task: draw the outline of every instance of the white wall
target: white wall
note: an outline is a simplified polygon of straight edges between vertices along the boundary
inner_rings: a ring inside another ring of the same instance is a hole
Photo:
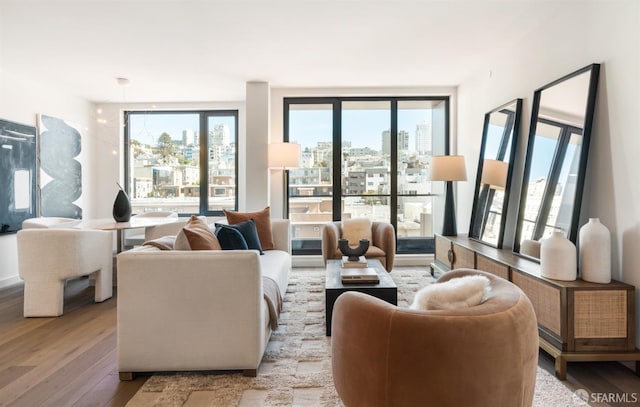
[[[482,132],[483,117],[486,112],[514,98],[524,98],[521,132],[522,136],[514,169],[514,188],[510,202],[508,226],[505,245],[511,248],[530,121],[531,104],[534,90],[552,81],[591,63],[602,63],[582,211],[583,224],[588,217],[599,217],[612,233],[612,277],[640,288],[640,185],[637,180],[640,169],[640,134],[638,123],[640,109],[640,2],[633,0],[613,0],[609,1],[570,2],[554,3],[558,10],[541,26],[523,36],[512,48],[491,50],[495,57],[491,66],[479,67],[476,75],[460,85],[458,91],[459,152],[467,157],[469,179],[474,180]],[[474,182],[459,187],[458,216],[459,225],[468,225],[474,193]],[[636,289],[636,345],[640,345],[640,290]]]
[[[92,207],[86,198],[93,194],[93,186],[87,180],[93,176],[95,168],[88,164],[94,149],[94,136],[91,130],[91,120],[92,104],[83,99],[70,94],[50,83],[37,81],[3,70],[0,74],[0,115],[3,119],[36,126],[36,114],[45,114],[63,119],[79,126],[82,130],[82,140],[83,202],[83,216],[92,216]],[[0,235],[0,287],[10,285],[20,281],[18,277],[16,234]]]

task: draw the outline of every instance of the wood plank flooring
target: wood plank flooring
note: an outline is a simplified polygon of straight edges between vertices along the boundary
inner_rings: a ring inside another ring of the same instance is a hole
[[[116,297],[98,304],[93,302],[94,288],[89,286],[87,278],[69,281],[65,290],[64,316],[56,318],[22,318],[23,288],[22,284],[0,289],[0,406],[63,406],[124,406],[145,382],[147,377],[138,375],[134,381],[126,382],[119,381],[116,366]],[[563,383],[571,390],[584,389],[593,392],[635,395],[640,399],[640,378],[627,367],[615,362],[601,363],[570,363],[568,369],[568,380]],[[541,351],[539,365],[546,370],[553,373],[553,359]],[[624,406],[639,405],[640,401],[636,405],[622,402],[602,403],[591,403],[595,406]]]

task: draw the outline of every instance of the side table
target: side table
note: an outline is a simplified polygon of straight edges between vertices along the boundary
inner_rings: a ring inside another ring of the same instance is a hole
[[[352,283],[354,284],[343,284],[340,277],[341,265],[341,260],[328,260],[326,270],[325,298],[326,302],[326,335],[331,337],[331,326],[334,303],[341,294],[348,291],[355,291],[364,293],[386,301],[391,304],[397,305],[397,287],[390,275],[382,265],[379,260],[367,260],[367,266],[374,269],[378,275],[380,281],[376,284]]]

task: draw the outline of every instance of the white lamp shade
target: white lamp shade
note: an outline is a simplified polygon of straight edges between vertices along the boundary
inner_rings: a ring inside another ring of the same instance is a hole
[[[299,144],[293,143],[270,143],[268,149],[268,164],[270,168],[296,168],[300,166],[301,148]]]
[[[430,173],[430,180],[435,181],[466,181],[467,179],[464,156],[434,156],[431,158]]]
[[[495,189],[504,189],[506,185],[507,174],[508,170],[508,163],[506,162],[490,159],[484,159],[481,180],[481,184],[488,184]]]

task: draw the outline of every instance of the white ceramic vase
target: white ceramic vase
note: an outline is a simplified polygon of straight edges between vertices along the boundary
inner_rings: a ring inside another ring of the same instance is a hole
[[[558,280],[569,281],[577,280],[577,254],[576,247],[570,240],[566,238],[562,232],[556,231],[548,238],[542,240],[540,250],[540,270],[542,277]]]
[[[590,218],[588,223],[581,227],[579,234],[579,261],[581,278],[585,281],[604,284],[610,283],[611,279],[611,241],[610,232],[606,226],[602,224],[598,218]]]

